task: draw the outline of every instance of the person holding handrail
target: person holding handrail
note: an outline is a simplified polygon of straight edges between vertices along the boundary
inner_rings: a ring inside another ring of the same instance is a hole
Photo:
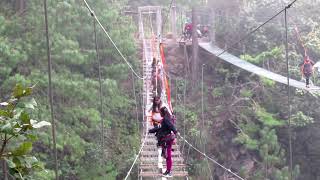
[[[157,136],[159,143],[165,151],[166,155],[165,154],[166,161],[166,165],[167,169],[166,170],[163,174],[164,177],[172,177],[172,173],[171,173],[173,161],[172,156],[172,146],[175,140],[177,132],[177,130],[173,122],[172,121],[172,117],[167,108],[163,106],[160,110],[160,113],[163,118],[161,122],[161,127],[159,128],[154,128],[150,130],[149,129],[149,133],[157,133]]]

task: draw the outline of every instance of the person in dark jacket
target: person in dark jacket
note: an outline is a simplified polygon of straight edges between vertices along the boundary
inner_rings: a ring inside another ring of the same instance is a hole
[[[303,63],[300,64],[300,67],[302,75],[305,77],[306,81],[306,86],[307,88],[311,87],[309,85],[309,80],[313,72],[313,68],[314,62],[309,58],[310,57],[306,55],[304,59]]]
[[[177,134],[177,130],[171,120],[171,116],[167,108],[166,107],[162,107],[160,110],[161,115],[163,118],[162,122],[161,123],[161,128],[154,128],[150,130],[149,129],[149,133],[157,133],[158,142],[162,147],[162,148],[166,150],[166,165],[167,169],[163,175],[165,177],[172,177],[171,171],[172,169],[173,160],[172,159],[172,146],[175,139],[175,135]]]

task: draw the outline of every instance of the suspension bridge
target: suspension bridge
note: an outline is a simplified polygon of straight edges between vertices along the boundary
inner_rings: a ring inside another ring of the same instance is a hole
[[[287,78],[287,77],[281,75],[267,70],[263,68],[257,66],[239,58],[227,52],[222,53],[224,50],[213,44],[208,42],[201,42],[203,43],[199,43],[199,46],[214,56],[218,57],[222,60],[229,63],[234,65],[242,69],[255,74],[261,77],[264,77],[280,83],[285,85],[288,83]],[[306,88],[306,86],[304,82],[298,81],[293,79],[289,79],[289,82],[290,86],[300,89],[312,92],[315,91],[320,91],[320,87],[314,86],[310,88]]]
[[[144,146],[143,146],[140,158],[139,175],[140,179],[153,178],[159,178],[166,169],[164,160],[161,155],[162,148],[157,146],[157,141],[154,134],[147,134],[148,130],[152,128],[150,124],[152,116],[149,112],[152,105],[152,100],[154,96],[158,95],[157,84],[160,83],[162,88],[159,95],[164,106],[172,110],[170,101],[166,98],[171,95],[166,93],[165,85],[166,81],[163,57],[159,53],[163,53],[160,48],[161,26],[161,7],[157,6],[147,6],[145,7],[139,7],[139,35],[142,42],[143,50],[143,75],[145,78],[143,84],[143,101],[145,105],[144,112],[145,117],[144,126],[143,140]],[[173,175],[176,177],[181,177],[188,178],[188,173],[179,147],[177,144],[173,146],[174,151],[173,154]],[[156,87],[153,87],[152,78],[153,78],[152,69],[153,58],[157,60],[157,70],[156,70],[161,78],[160,82],[156,81]],[[144,19],[148,22],[149,28],[151,31],[151,36],[146,35]],[[156,25],[154,29],[153,23]],[[154,33],[155,29],[157,34]],[[153,22],[154,18],[156,22]]]
[[[83,0],[91,14],[117,50],[120,55],[130,68],[136,77],[143,80],[143,129],[141,139],[141,145],[129,170],[125,179],[129,178],[133,168],[139,159],[138,173],[139,179],[165,179],[162,175],[166,168],[165,161],[161,155],[161,148],[157,148],[157,141],[154,135],[147,132],[153,127],[150,123],[151,120],[150,109],[152,105],[152,100],[154,96],[160,96],[164,106],[166,106],[173,114],[170,98],[170,89],[168,83],[165,65],[164,53],[162,45],[162,30],[163,24],[162,20],[161,7],[157,6],[149,6],[139,7],[138,13],[139,17],[139,38],[142,43],[143,55],[142,61],[143,67],[143,76],[138,75],[113,41],[110,36],[85,0]],[[241,59],[210,43],[206,42],[207,43],[199,43],[199,47],[200,47],[213,55],[244,70],[272,80],[292,87],[309,91],[320,90],[320,88],[315,86],[309,89],[305,87],[304,83],[289,78],[269,71],[254,65]],[[179,144],[175,144],[173,148],[174,149],[173,158],[173,170],[172,174],[176,178],[188,179],[189,174],[187,170],[187,166],[185,162],[184,157],[180,149]],[[222,168],[233,177],[243,180],[244,179],[237,174],[216,161],[216,160],[198,149],[193,145],[184,137],[178,135],[179,138],[191,148],[196,151],[219,167]],[[154,60],[156,60],[157,67],[156,71],[160,77],[160,81],[156,80],[156,84],[153,83],[153,68]],[[274,16],[277,16],[288,9],[295,1]],[[290,149],[290,156],[291,160],[290,171],[292,171],[292,161],[291,146]],[[250,33],[254,32],[260,27],[269,22],[269,20],[263,24]],[[160,91],[157,89],[160,83]],[[288,99],[290,101],[290,93]],[[289,132],[290,138],[291,142],[291,136]]]

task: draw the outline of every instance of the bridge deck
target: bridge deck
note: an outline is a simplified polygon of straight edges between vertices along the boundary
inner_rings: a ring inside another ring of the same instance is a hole
[[[287,77],[277,74],[257,66],[252,64],[233,55],[229,53],[225,52],[219,56],[219,58],[240,68],[258,75],[275,81],[283,84],[287,84]],[[305,82],[301,82],[293,79],[289,79],[289,85],[296,88],[305,90],[310,91],[320,91],[320,87],[314,86],[309,87],[311,88],[306,88]],[[199,43],[199,46],[208,52],[216,56],[220,54],[220,53],[224,51],[218,47],[213,45],[210,43]]]

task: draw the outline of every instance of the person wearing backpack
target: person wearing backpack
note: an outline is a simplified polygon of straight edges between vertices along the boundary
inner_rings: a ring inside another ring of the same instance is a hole
[[[166,157],[165,155],[166,161],[166,166],[167,168],[164,174],[162,175],[165,177],[172,177],[171,171],[172,169],[173,160],[172,159],[172,146],[176,137],[177,131],[177,130],[173,123],[172,124],[171,116],[167,108],[166,107],[162,107],[160,110],[161,115],[163,118],[162,122],[161,123],[161,127],[159,128],[154,128],[149,130],[149,133],[157,133],[158,145],[162,146],[163,149],[166,150]]]
[[[304,78],[305,76],[306,82],[306,87],[308,88],[310,87],[309,85],[309,81],[311,80],[309,80],[313,72],[313,66],[315,63],[308,57],[310,56],[305,55],[304,60],[304,62],[300,64],[300,69],[303,76]]]

